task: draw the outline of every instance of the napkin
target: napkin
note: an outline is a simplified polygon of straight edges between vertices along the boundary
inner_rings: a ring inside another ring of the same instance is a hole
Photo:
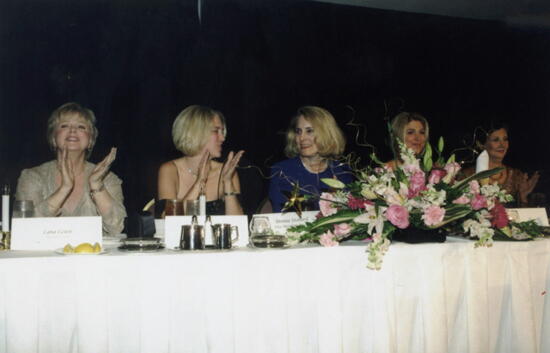
[[[476,160],[476,173],[490,169],[489,168],[489,156],[486,150],[483,150],[479,155]]]

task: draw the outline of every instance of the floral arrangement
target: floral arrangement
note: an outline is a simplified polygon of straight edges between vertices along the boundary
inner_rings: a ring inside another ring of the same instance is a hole
[[[329,193],[321,193],[319,202],[320,212],[315,221],[290,228],[287,235],[294,242],[318,242],[324,246],[336,246],[341,241],[351,239],[368,241],[368,268],[380,270],[384,254],[388,251],[392,237],[400,230],[413,229],[429,231],[441,229],[463,233],[477,239],[475,246],[491,246],[494,237],[518,239],[528,239],[540,235],[540,229],[534,221],[519,223],[509,221],[504,204],[513,200],[512,196],[497,185],[484,185],[483,180],[495,173],[500,172],[501,168],[481,172],[458,182],[456,177],[461,168],[453,155],[445,161],[442,156],[444,141],[441,137],[436,150],[438,157],[434,163],[432,147],[427,143],[422,159],[418,159],[412,150],[407,148],[403,143],[399,143],[402,164],[393,169],[386,166],[373,155],[370,156],[378,166],[354,171],[357,180],[347,186],[335,179],[323,179],[324,183],[331,187],[333,191]]]

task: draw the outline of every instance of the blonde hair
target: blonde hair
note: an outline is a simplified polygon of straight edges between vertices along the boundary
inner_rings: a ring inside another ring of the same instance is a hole
[[[392,137],[392,142],[391,147],[395,157],[400,159],[400,150],[397,141],[398,138],[402,143],[405,143],[406,126],[412,121],[419,121],[423,126],[425,130],[426,142],[429,140],[429,126],[428,122],[425,117],[418,113],[402,112],[395,116],[391,123]]]
[[[88,158],[95,145],[98,134],[98,131],[95,125],[96,123],[96,118],[92,110],[86,108],[75,102],[69,102],[62,105],[53,111],[50,116],[47,123],[47,140],[52,151],[56,151],[57,148],[55,140],[55,132],[61,118],[66,115],[75,114],[83,118],[89,126],[90,130],[90,145],[87,150],[87,156]]]
[[[217,117],[222,121],[224,137],[226,133],[225,117],[220,112],[205,106],[195,105],[191,105],[179,113],[174,122],[172,128],[172,137],[175,147],[184,154],[188,156],[194,156],[198,154],[206,144],[210,135],[214,119]]]
[[[301,116],[310,123],[314,130],[315,138],[315,142],[319,152],[322,157],[330,157],[334,158],[339,156],[344,152],[346,141],[342,130],[340,129],[331,113],[321,107],[311,106],[305,106],[298,109],[297,113],[291,121],[286,134],[286,140],[285,153],[287,157],[291,158],[299,155],[299,150],[296,141],[296,134],[295,130],[297,125],[298,120]]]

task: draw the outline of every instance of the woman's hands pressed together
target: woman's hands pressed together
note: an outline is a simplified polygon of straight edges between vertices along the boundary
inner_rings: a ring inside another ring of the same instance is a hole
[[[103,189],[103,181],[110,169],[111,164],[115,161],[117,149],[114,146],[110,151],[108,155],[99,163],[95,167],[90,175],[88,182],[89,182],[89,186],[91,191],[98,191]]]
[[[69,157],[67,148],[63,147],[63,148],[57,150],[57,164],[61,177],[61,181],[60,190],[66,195],[70,194],[74,187],[75,183],[75,175],[73,163]]]
[[[229,152],[229,153],[221,171],[221,177],[224,183],[225,192],[231,192],[234,190],[227,190],[227,186],[230,186],[234,177],[236,168],[244,152],[243,149],[235,154],[233,151]]]

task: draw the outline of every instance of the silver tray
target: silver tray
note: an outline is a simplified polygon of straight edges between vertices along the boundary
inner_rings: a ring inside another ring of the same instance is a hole
[[[256,248],[287,248],[287,240],[286,236],[280,235],[255,235],[250,238],[250,246]]]

